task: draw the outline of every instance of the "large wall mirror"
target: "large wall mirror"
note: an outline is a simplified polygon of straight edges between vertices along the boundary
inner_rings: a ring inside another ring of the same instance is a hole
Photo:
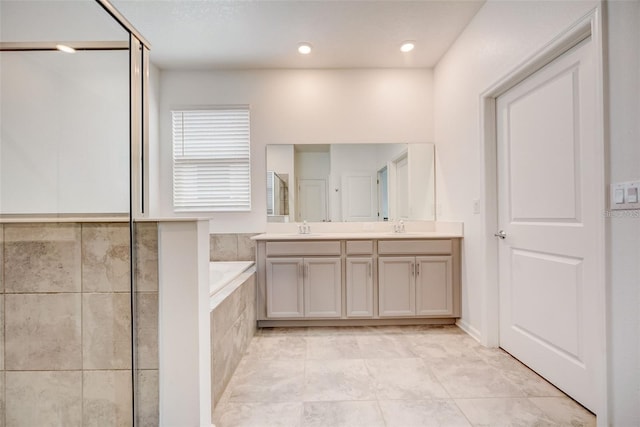
[[[268,145],[266,150],[267,174],[267,222],[331,222],[413,220],[435,220],[435,160],[434,145],[430,143],[412,144],[393,143],[389,144],[322,144]]]

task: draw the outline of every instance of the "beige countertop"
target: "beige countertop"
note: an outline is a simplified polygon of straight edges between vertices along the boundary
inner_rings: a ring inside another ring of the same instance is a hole
[[[294,233],[264,233],[252,237],[253,240],[264,241],[305,240],[365,240],[369,239],[373,240],[392,239],[441,239],[462,238],[462,233],[457,233],[437,231],[421,231],[419,232],[406,232],[402,233],[386,232],[324,232],[304,234]]]

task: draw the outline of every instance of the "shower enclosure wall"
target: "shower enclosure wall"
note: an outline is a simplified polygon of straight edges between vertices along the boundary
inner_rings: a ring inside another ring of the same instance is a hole
[[[12,1],[0,0],[0,425],[15,426],[100,426],[158,426],[158,306],[157,223],[144,220],[144,170],[146,154],[146,95],[148,68],[148,42],[105,0],[41,1]]]

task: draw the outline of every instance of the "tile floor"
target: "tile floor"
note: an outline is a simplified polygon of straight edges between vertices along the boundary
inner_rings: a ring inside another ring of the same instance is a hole
[[[385,426],[389,427],[460,426],[595,426],[596,417],[502,350],[484,348],[455,326],[435,327],[403,327],[289,328],[262,329],[258,331],[215,410],[214,419],[216,427],[260,427],[277,426],[292,427]]]

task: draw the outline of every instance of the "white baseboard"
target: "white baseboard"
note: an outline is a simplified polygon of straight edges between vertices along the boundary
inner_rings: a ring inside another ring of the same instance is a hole
[[[459,319],[456,321],[456,325],[466,333],[480,343],[481,343],[481,335],[480,331],[471,325],[463,319]]]

